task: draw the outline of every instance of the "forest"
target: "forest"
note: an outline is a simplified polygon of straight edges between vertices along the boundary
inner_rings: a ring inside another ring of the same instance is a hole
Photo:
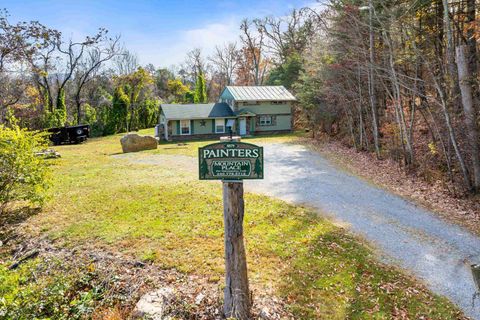
[[[333,139],[359,151],[371,153],[379,159],[393,159],[406,173],[418,176],[428,182],[442,181],[455,195],[475,194],[480,191],[479,85],[478,44],[480,33],[477,0],[361,0],[329,0],[307,7],[293,10],[280,17],[271,16],[245,19],[239,25],[239,37],[214,48],[213,55],[204,55],[205,48],[193,48],[185,54],[184,63],[167,68],[140,64],[136,54],[128,50],[114,30],[107,30],[99,26],[98,32],[83,39],[72,39],[38,21],[11,23],[12,18],[6,8],[0,12],[0,122],[7,127],[14,121],[24,128],[33,130],[78,123],[91,124],[93,135],[100,136],[152,127],[157,123],[159,103],[202,103],[215,101],[225,85],[283,85],[296,95],[295,125],[297,130],[308,130],[317,139]]]

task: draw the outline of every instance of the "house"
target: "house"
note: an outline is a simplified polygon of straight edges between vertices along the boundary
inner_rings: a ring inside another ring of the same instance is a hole
[[[233,133],[242,136],[252,136],[262,134],[272,134],[292,131],[292,104],[297,100],[284,86],[228,86],[222,91],[218,103],[200,104],[162,104],[160,112],[160,124],[157,134],[161,139],[170,140],[209,139],[225,135],[231,127]]]
[[[228,104],[224,103],[210,103],[206,104],[162,104],[160,115],[160,129],[158,136],[162,139],[167,140],[187,140],[193,137],[198,138],[212,138],[227,133],[226,126],[229,119],[234,120],[238,118]]]

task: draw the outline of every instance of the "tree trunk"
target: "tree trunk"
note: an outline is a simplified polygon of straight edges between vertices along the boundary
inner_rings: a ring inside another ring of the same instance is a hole
[[[456,139],[455,134],[451,121],[447,106],[447,102],[445,96],[444,90],[432,72],[432,75],[435,87],[439,95],[443,113],[447,127],[451,143],[453,147],[462,172],[465,185],[468,190],[472,190],[472,186],[468,170],[463,157],[461,153]]]
[[[457,72],[455,62],[455,52],[453,34],[452,28],[449,15],[449,11],[448,0],[442,0],[443,4],[444,24],[445,31],[447,38],[446,57],[447,55],[447,70],[448,70],[446,78],[447,83],[450,90],[450,98],[453,105],[455,111],[459,111],[459,92],[458,83],[456,80],[457,76]]]
[[[359,146],[360,150],[363,150],[363,114],[362,102],[363,104],[362,86],[361,79],[360,66],[358,66],[358,86],[359,100],[358,104],[359,122]]]
[[[385,90],[390,96],[394,105],[395,111],[395,116],[400,136],[400,142],[402,147],[403,155],[404,160],[406,167],[410,167],[414,161],[414,157],[412,143],[410,139],[411,137],[408,133],[406,125],[405,115],[401,101],[402,97],[398,78],[394,60],[394,56],[393,45],[389,34],[387,34],[387,31],[383,31],[384,40],[387,45],[388,60],[390,72],[390,82],[392,87],[392,91],[391,95],[385,85]]]
[[[233,318],[241,320],[245,320],[250,318],[250,309],[251,305],[249,287],[247,273],[247,266],[243,235],[244,200],[243,195],[243,182],[223,182],[224,225],[225,253],[225,264],[226,270],[224,296],[224,313],[227,318]]]
[[[468,23],[467,34],[466,34],[468,50],[468,54],[466,58],[468,62],[470,78],[472,89],[472,93],[474,101],[474,108],[477,114],[480,112],[480,108],[479,104],[480,98],[480,91],[478,79],[478,69],[477,38],[475,34],[475,30],[474,26],[476,22],[476,0],[467,0],[467,18],[466,22]]]
[[[372,0],[369,0],[369,56],[370,60],[369,77],[369,91],[370,101],[372,116],[372,125],[376,156],[378,160],[380,157],[379,128],[378,130],[379,123],[378,118],[378,110],[376,98],[375,87],[374,74],[373,70],[374,62],[374,44],[373,21],[373,4]]]
[[[477,87],[477,77],[476,79],[477,71],[477,65],[478,67],[477,58],[477,40],[475,36],[475,30],[473,26],[476,20],[476,0],[467,0],[467,23],[469,24],[466,35],[468,48],[468,62],[470,73],[473,83],[472,83],[475,90],[473,93],[475,97]]]
[[[479,136],[479,132],[476,120],[476,114],[474,106],[474,98],[469,70],[469,66],[466,57],[466,46],[459,46],[456,50],[456,56],[459,82],[465,119],[465,124],[467,132],[467,136],[470,149],[473,171],[474,177],[473,182],[473,186],[476,191],[480,191],[480,155]]]
[[[435,4],[436,10],[436,15],[435,19],[436,23],[436,34],[437,36],[435,40],[435,51],[438,57],[442,57],[443,55],[444,32],[444,25],[443,21],[444,15],[443,9],[444,9],[443,5],[442,0],[436,0]]]
[[[80,92],[77,92],[76,96],[75,94],[75,100],[77,112],[77,125],[80,125],[81,123],[81,105],[80,96]]]

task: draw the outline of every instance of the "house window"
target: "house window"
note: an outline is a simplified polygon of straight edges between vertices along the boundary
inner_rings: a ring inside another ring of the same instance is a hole
[[[190,125],[190,120],[180,120],[180,129],[181,135],[189,135],[191,134]]]
[[[272,104],[278,104],[276,105],[280,104],[284,104],[284,102],[282,101],[272,101]]]
[[[225,133],[225,120],[223,119],[215,119],[215,132],[218,133]]]
[[[272,116],[266,115],[262,116],[260,116],[260,122],[259,120],[260,126],[268,126],[272,125]]]

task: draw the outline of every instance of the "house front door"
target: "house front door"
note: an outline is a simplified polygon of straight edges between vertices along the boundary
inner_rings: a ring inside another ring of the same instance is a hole
[[[247,134],[246,131],[246,118],[240,118],[239,121],[239,132],[240,136],[245,136]]]

